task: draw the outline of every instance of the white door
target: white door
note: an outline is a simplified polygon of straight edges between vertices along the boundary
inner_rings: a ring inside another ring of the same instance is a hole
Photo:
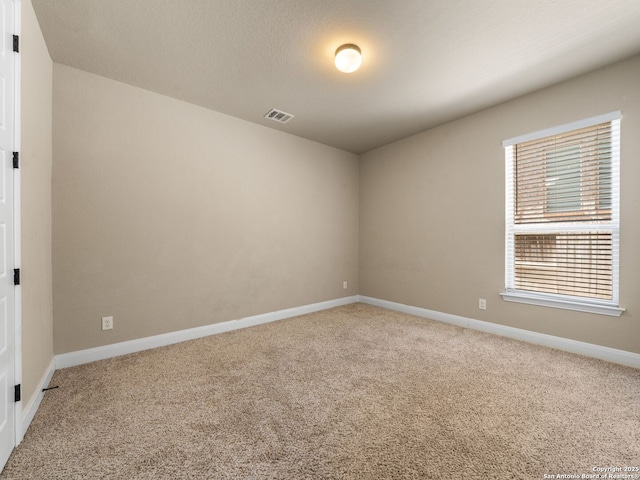
[[[13,50],[14,16],[14,7],[13,0],[0,0],[0,214],[0,469],[4,466],[15,444],[14,364],[15,360],[14,345],[14,259],[13,191],[13,161],[12,154],[14,146],[14,76],[15,54]]]

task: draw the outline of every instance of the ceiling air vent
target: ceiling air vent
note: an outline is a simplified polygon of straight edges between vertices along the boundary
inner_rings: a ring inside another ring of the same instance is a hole
[[[295,115],[291,114],[275,109],[271,109],[264,117],[275,121],[284,124],[291,120]]]

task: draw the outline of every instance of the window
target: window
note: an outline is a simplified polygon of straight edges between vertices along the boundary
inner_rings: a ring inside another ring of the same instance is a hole
[[[618,307],[619,209],[620,111],[504,141],[506,170],[506,289],[501,296],[506,300],[619,316],[624,310]]]

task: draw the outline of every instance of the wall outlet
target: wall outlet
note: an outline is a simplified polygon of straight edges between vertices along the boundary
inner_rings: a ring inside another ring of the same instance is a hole
[[[113,316],[110,316],[106,317],[102,317],[102,330],[109,330],[113,329]]]
[[[479,307],[477,307],[481,310],[486,310],[487,308],[486,299],[479,298]]]
[[[343,289],[347,289],[348,288],[348,284],[347,281],[344,281],[343,284]]]

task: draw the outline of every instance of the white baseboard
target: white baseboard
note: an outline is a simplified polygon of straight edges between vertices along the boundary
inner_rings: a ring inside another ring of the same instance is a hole
[[[79,351],[56,355],[55,360],[56,369],[65,368],[78,365],[168,345],[216,334],[280,320],[358,302],[358,295],[328,301],[262,314],[235,320],[148,337]]]
[[[36,392],[35,393],[30,400],[28,405],[24,407],[21,425],[16,426],[19,430],[19,441],[22,440],[36,413],[44,396],[43,388],[47,388],[55,372],[56,363],[55,358],[53,358],[43,376],[37,386]]]
[[[640,354],[630,352],[545,334],[530,331],[460,316],[440,312],[365,296],[359,296],[360,302],[417,316],[510,338],[595,358],[633,367],[640,368]]]

